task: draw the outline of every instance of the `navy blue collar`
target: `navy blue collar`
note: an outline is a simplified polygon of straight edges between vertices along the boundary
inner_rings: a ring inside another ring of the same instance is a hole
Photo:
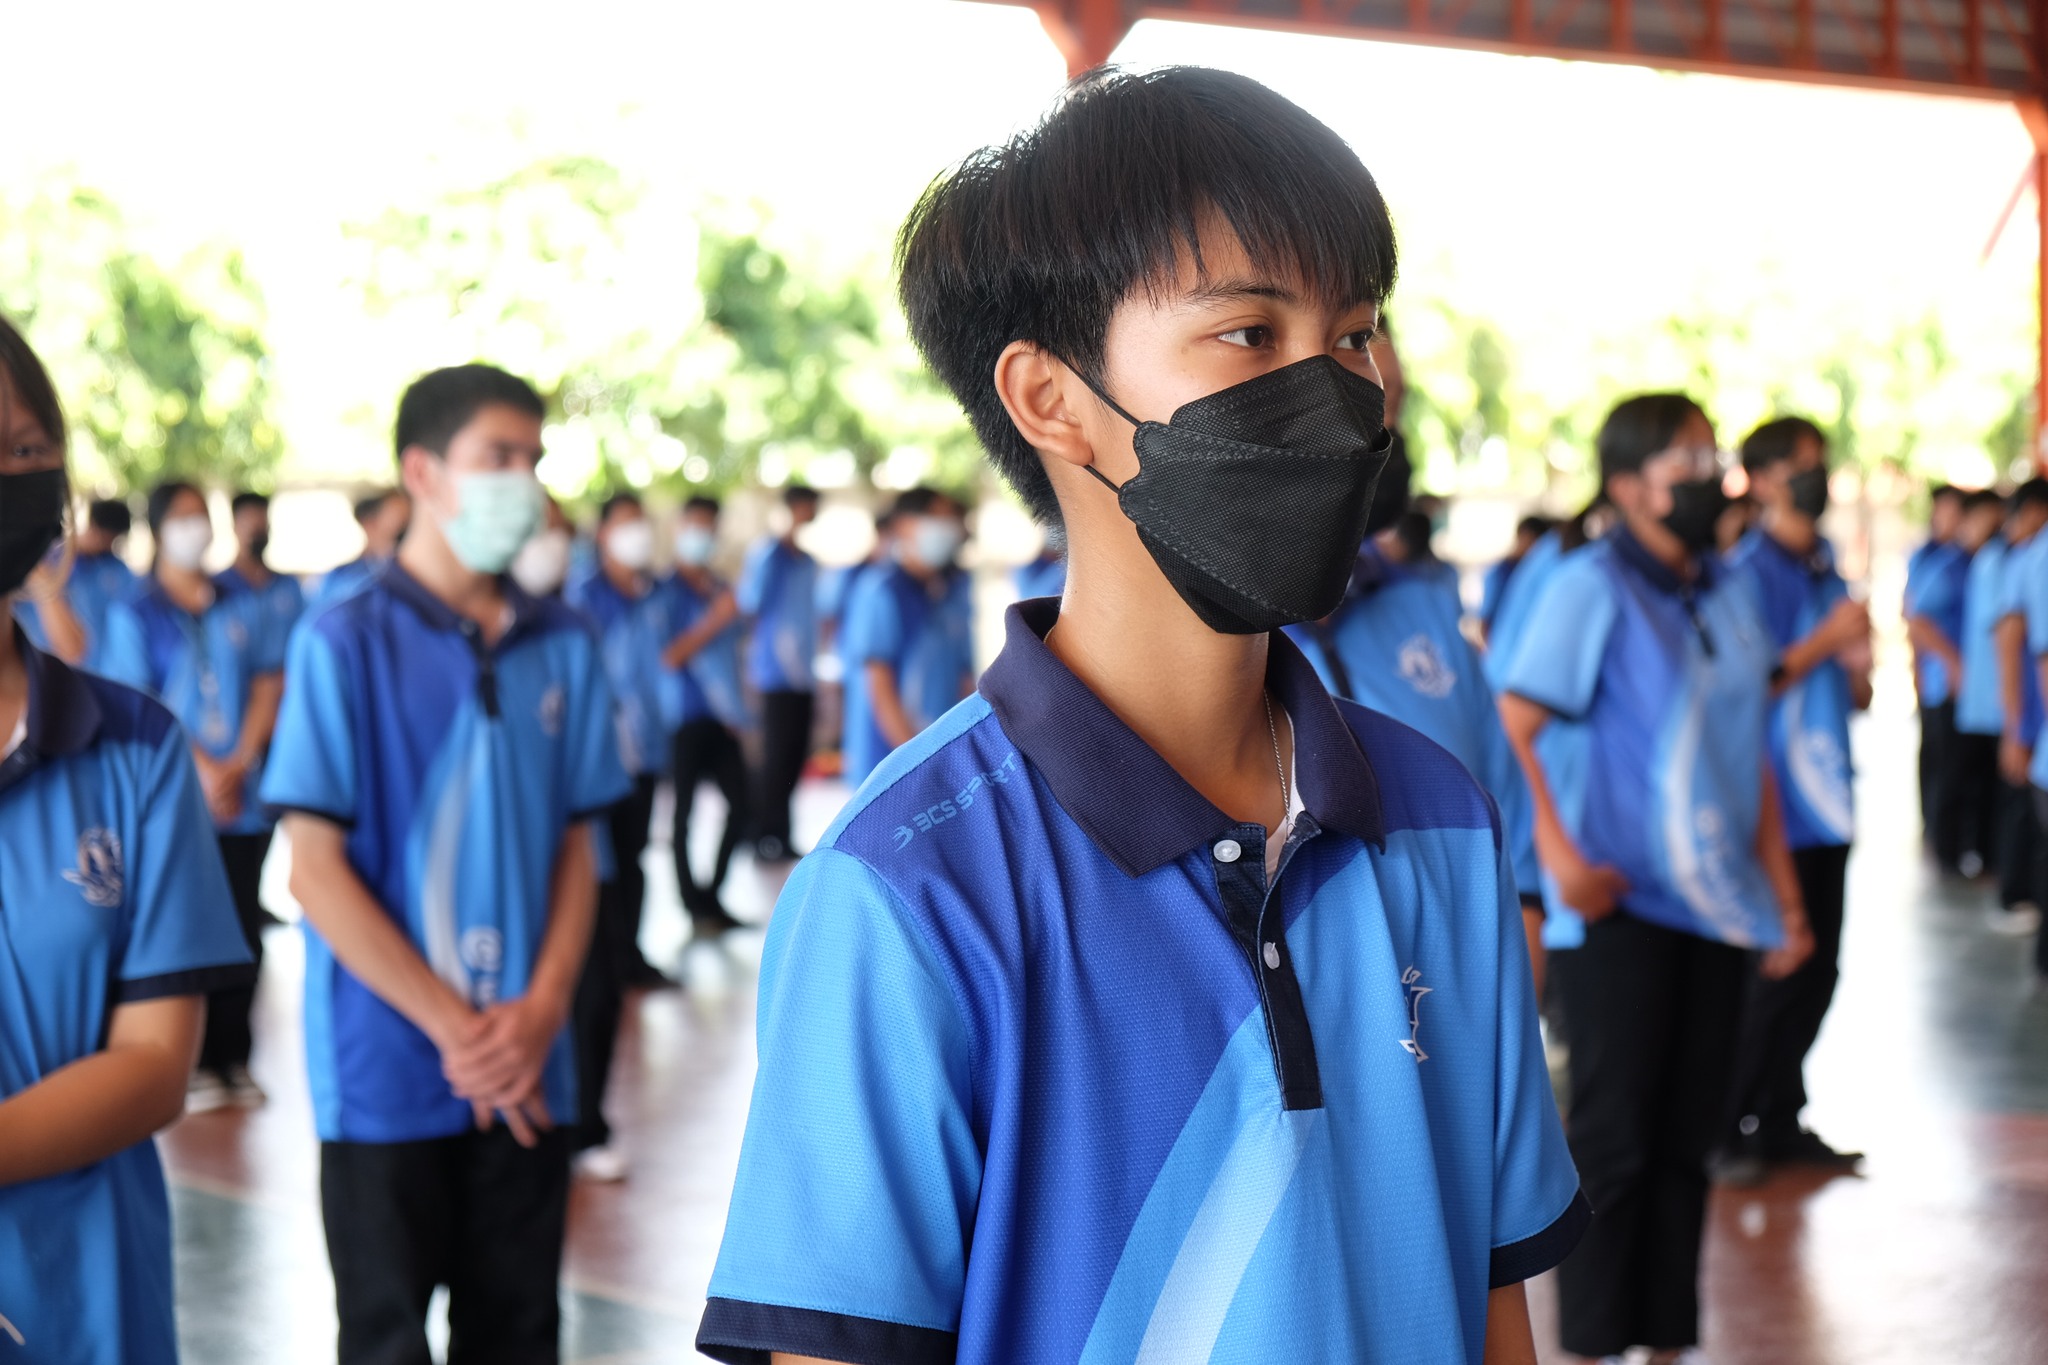
[[[13,785],[45,758],[64,757],[84,751],[98,735],[102,720],[101,706],[82,676],[63,661],[32,646],[18,624],[12,628],[15,646],[28,678],[24,742],[0,764],[0,790]]]
[[[1057,801],[1114,863],[1129,875],[1141,876],[1236,828],[1236,823],[1194,789],[1078,679],[1043,643],[1058,618],[1058,599],[1040,599],[1011,606],[1006,616],[1006,646],[979,683],[1006,734],[1045,777]],[[1304,807],[1317,824],[1383,847],[1384,825],[1377,777],[1345,720],[1306,659],[1283,633],[1269,636],[1268,685],[1293,722],[1298,787]]]
[[[1617,557],[1659,591],[1672,595],[1696,595],[1710,590],[1720,578],[1721,564],[1718,555],[1710,552],[1697,554],[1694,559],[1697,572],[1691,580],[1683,579],[1644,547],[1624,525],[1617,524],[1603,539],[1612,546]]]
[[[413,576],[393,557],[372,571],[371,583],[381,586],[413,609],[433,629],[466,634],[465,625],[473,624]],[[496,644],[499,649],[533,625],[545,610],[542,604],[523,590],[507,575],[500,575],[499,582],[505,601],[512,613],[511,623]]]

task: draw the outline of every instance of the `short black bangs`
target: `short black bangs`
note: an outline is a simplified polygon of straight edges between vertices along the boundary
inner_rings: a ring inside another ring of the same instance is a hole
[[[1179,66],[1145,74],[1105,70],[1079,79],[1041,125],[1003,145],[982,150],[929,188],[903,227],[898,246],[902,301],[915,339],[934,370],[959,398],[996,465],[1040,520],[1057,522],[1057,507],[1039,459],[1009,421],[993,388],[994,361],[1011,341],[1033,341],[1099,380],[1108,323],[1117,306],[1140,289],[1157,293],[1189,257],[1202,272],[1201,233],[1227,226],[1257,271],[1335,308],[1383,303],[1398,272],[1394,231],[1375,181],[1353,151],[1325,124],[1263,85],[1234,73]]]

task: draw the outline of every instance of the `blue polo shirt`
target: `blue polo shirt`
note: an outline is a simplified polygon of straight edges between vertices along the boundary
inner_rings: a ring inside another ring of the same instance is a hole
[[[847,781],[858,784],[881,763],[891,749],[875,716],[866,668],[870,662],[884,662],[893,669],[901,702],[913,728],[921,731],[934,723],[965,695],[973,669],[973,611],[971,578],[955,568],[938,581],[937,591],[893,561],[863,573],[852,589],[841,648],[846,670],[844,744]]]
[[[1591,864],[1614,866],[1631,884],[1622,909],[1652,923],[1741,947],[1772,948],[1783,939],[1779,906],[1754,850],[1768,748],[1769,678],[1778,656],[1749,587],[1708,558],[1693,585],[1683,584],[1622,529],[1564,559],[1550,578],[1508,671],[1507,689],[1549,709],[1557,718],[1538,738],[1538,753],[1565,829]],[[1546,870],[1547,940],[1555,947],[1578,946],[1580,924]]]
[[[2042,657],[2048,654],[2048,534],[2038,534],[2016,558],[2012,571],[2014,594],[2026,623],[2026,645],[2024,670],[2033,703],[2038,711],[2041,696],[2040,671]],[[2030,781],[2035,787],[2048,788],[2048,744],[2039,743],[2039,720],[2036,716],[2034,751],[2029,774]]]
[[[211,605],[197,617],[173,602],[153,577],[109,612],[106,639],[98,667],[108,677],[155,694],[166,704],[195,743],[214,758],[228,757],[237,747],[254,683],[283,668],[285,636],[278,632],[264,600],[252,592],[216,589]],[[224,833],[261,833],[275,823],[258,798],[264,764],[261,759],[249,770],[241,813],[219,829]]]
[[[316,613],[348,597],[368,583],[390,560],[365,554],[330,571],[314,585],[307,604],[308,610]]]
[[[104,1046],[111,1014],[122,1004],[246,985],[251,967],[185,737],[166,708],[131,688],[75,670],[53,657],[25,647],[28,690],[25,741],[0,762],[0,1028],[0,1100],[9,1099]],[[26,1341],[22,1349],[0,1332],[0,1359],[71,1365],[172,1365],[176,1360],[170,1214],[155,1143],[146,1140],[90,1166],[0,1189],[0,1310]]]
[[[2011,549],[2003,562],[1996,590],[1994,627],[2013,616],[2025,617],[2033,587],[2048,569],[2048,533],[2038,533],[2028,541]],[[2043,696],[2037,668],[2022,667],[2022,714],[2018,728],[2021,742],[2031,747],[2036,746],[2044,721]]]
[[[1782,693],[1771,707],[1770,746],[1787,842],[1793,849],[1849,845],[1854,837],[1853,768],[1848,724],[1853,710],[1848,672],[1831,658]],[[1796,555],[1760,528],[1748,532],[1728,557],[1730,571],[1749,585],[1772,644],[1778,655],[1810,635],[1848,593],[1831,546],[1823,539],[1809,555]]]
[[[1479,656],[1461,632],[1459,607],[1433,583],[1415,577],[1367,542],[1345,601],[1327,624],[1293,627],[1288,630],[1332,692],[1409,725],[1449,751],[1476,777],[1501,808],[1519,892],[1529,900],[1541,899],[1540,869],[1533,844],[1533,810],[1525,778],[1502,729],[1494,693],[1484,678]]]
[[[735,730],[747,727],[748,713],[741,681],[740,626],[737,620],[696,653],[680,670],[662,670],[661,679],[664,719],[671,733],[697,721],[714,720]],[[686,631],[708,612],[725,586],[714,578],[709,592],[701,591],[680,573],[671,574],[659,587],[667,602],[675,633]]]
[[[1908,574],[1902,609],[1908,618],[1925,617],[1960,648],[1963,633],[1966,586],[1973,557],[1959,546],[1950,544],[1924,547]],[[1944,663],[1930,651],[1918,651],[1915,664],[1919,698],[1923,706],[1939,706],[1956,699],[1955,681]]]
[[[662,653],[683,627],[676,622],[677,596],[649,582],[636,597],[625,593],[601,570],[570,581],[564,595],[568,604],[583,614],[597,632],[606,674],[615,706],[619,749],[626,772],[636,775],[658,774],[667,768],[671,732],[665,718]]]
[[[510,626],[495,645],[394,563],[341,603],[309,619],[293,638],[289,684],[262,795],[276,809],[309,814],[346,828],[347,857],[358,876],[443,980],[478,1007],[524,993],[547,928],[551,879],[564,833],[623,798],[629,787],[619,759],[612,698],[591,628],[564,603],[532,599],[507,582]],[[472,1108],[451,1093],[432,1041],[344,969],[309,923],[306,930],[305,1033],[316,1126],[321,1140],[384,1143],[448,1137],[473,1130]],[[544,1078],[547,1104],[556,1115],[575,1113],[575,1075],[566,1029],[548,1057]]]
[[[237,567],[231,566],[214,577],[216,587],[224,592],[247,592],[256,595],[279,643],[280,654],[293,629],[306,609],[306,595],[299,581],[292,575],[273,572],[269,582],[259,589]]]
[[[80,554],[75,557],[64,591],[67,602],[86,634],[86,652],[80,666],[97,672],[108,614],[113,604],[134,592],[138,579],[122,558],[110,552],[98,554]],[[48,649],[48,638],[36,604],[24,596],[16,599],[15,614],[37,648]]]
[[[1198,794],[1042,646],[1058,604],[1039,600],[1010,610],[1007,646],[975,695],[883,765],[785,887],[765,944],[759,1018],[760,1074],[699,1348],[722,1362],[765,1362],[771,1350],[893,1365],[1236,1360],[1351,1361],[1481,1355],[1488,1289],[1539,1274],[1569,1252],[1588,1216],[1547,1085],[1516,898],[1493,804],[1448,754],[1397,722],[1331,699],[1296,648],[1275,637],[1268,683],[1293,720],[1302,813],[1270,887],[1261,825],[1235,823]]]
[[[759,692],[808,692],[814,688],[813,661],[817,643],[817,564],[810,555],[771,536],[756,546],[748,555],[737,589],[740,611],[754,624],[746,653],[746,679]]]
[[[1549,579],[1566,556],[1559,534],[1554,530],[1540,539],[1523,558],[1519,568],[1504,586],[1487,631],[1485,670],[1487,680],[1497,693],[1505,690],[1509,669]]]
[[[1963,661],[1963,683],[1956,696],[1956,727],[1966,734],[1997,736],[2003,732],[2003,714],[1994,631],[1999,617],[1999,596],[2009,547],[2002,534],[1991,539],[1971,559],[1965,576],[1962,632],[1957,641]]]
[[[1031,562],[1017,568],[1013,575],[1013,584],[1020,600],[1029,600],[1045,597],[1059,597],[1063,594],[1067,576],[1067,562],[1064,555],[1042,554]]]

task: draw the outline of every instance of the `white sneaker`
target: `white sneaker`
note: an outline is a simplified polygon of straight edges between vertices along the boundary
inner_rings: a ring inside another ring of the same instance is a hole
[[[573,1158],[572,1170],[577,1177],[597,1183],[619,1183],[625,1180],[629,1172],[629,1164],[622,1151],[610,1144],[586,1149]]]
[[[223,1079],[229,1094],[229,1102],[235,1107],[245,1109],[259,1108],[267,1102],[267,1094],[253,1079],[246,1066],[229,1067]]]
[[[1993,932],[2014,937],[2030,936],[2039,932],[2042,922],[2041,910],[2030,902],[2021,902],[2009,908],[2001,908],[1990,911],[1987,918],[1989,926]]]
[[[195,1070],[189,1079],[185,1106],[186,1114],[198,1114],[212,1112],[228,1107],[234,1103],[232,1091],[224,1078],[209,1070]]]

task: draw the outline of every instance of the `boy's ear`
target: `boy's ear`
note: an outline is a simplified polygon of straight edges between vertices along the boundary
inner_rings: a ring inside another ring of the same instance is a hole
[[[1044,455],[1082,468],[1092,463],[1095,455],[1068,397],[1082,384],[1067,366],[1028,341],[1012,341],[999,356],[994,367],[995,388],[1009,416],[1029,445]]]

